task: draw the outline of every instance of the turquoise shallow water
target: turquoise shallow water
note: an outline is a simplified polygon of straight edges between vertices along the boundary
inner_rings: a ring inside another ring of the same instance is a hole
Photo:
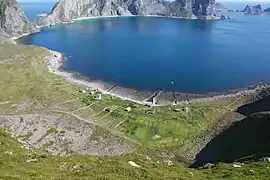
[[[246,87],[261,82],[270,82],[270,16],[266,15],[254,16],[248,16],[238,13],[229,14],[233,19],[224,21],[210,21],[188,20],[146,17],[132,17],[110,18],[91,19],[78,21],[72,24],[64,25],[58,25],[54,27],[45,29],[40,33],[25,37],[18,41],[22,43],[39,45],[55,50],[63,52],[69,57],[65,65],[65,69],[69,71],[75,71],[92,79],[98,79],[122,86],[139,89],[156,90],[160,89],[185,92],[204,93],[216,91],[225,91],[230,89]]]

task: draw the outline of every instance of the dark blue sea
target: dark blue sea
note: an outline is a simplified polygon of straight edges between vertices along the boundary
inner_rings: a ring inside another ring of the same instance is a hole
[[[270,82],[270,15],[246,15],[239,13],[230,13],[231,20],[220,20],[210,21],[173,19],[152,17],[125,17],[92,19],[76,21],[72,24],[60,25],[44,29],[41,33],[28,36],[18,40],[22,43],[42,46],[65,53],[68,58],[64,68],[68,71],[77,72],[91,79],[96,79],[122,86],[136,89],[155,90],[159,89],[173,91],[201,93],[226,91],[230,89],[247,87],[262,82]],[[30,14],[31,8],[27,7],[26,14]]]

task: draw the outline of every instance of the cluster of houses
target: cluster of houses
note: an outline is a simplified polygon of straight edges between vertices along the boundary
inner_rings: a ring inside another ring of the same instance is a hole
[[[95,93],[100,91],[98,90],[100,89],[91,90],[90,92],[89,88],[87,88],[83,90],[80,90],[81,93],[85,94],[89,92],[89,90],[91,95],[95,95],[95,100],[100,100],[102,99],[102,95],[100,93],[98,94]],[[150,107],[152,107],[152,106],[157,104],[157,98],[155,97],[154,96],[151,103],[144,104],[147,106]],[[178,109],[174,109],[175,112],[179,112],[183,111],[187,113],[189,112],[189,108],[187,107],[183,107],[185,108]],[[126,112],[131,112],[132,110],[132,108],[130,107],[128,107],[126,108],[125,109]],[[106,107],[105,111],[111,112],[111,110],[107,108]]]

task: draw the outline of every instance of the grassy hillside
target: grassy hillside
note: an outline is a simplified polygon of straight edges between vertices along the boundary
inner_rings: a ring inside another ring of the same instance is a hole
[[[267,180],[270,175],[269,169],[270,165],[269,163],[253,163],[242,165],[242,168],[234,168],[232,164],[220,164],[210,169],[204,169],[200,170],[190,169],[182,165],[172,166],[165,165],[154,163],[142,156],[134,154],[121,157],[117,157],[113,158],[105,157],[76,156],[64,157],[52,156],[37,150],[28,150],[21,147],[22,145],[12,138],[1,128],[0,131],[0,179],[11,180],[27,180],[36,179],[43,180],[52,179],[65,180],[69,179],[76,180],[102,179],[119,180],[146,179],[161,180],[168,179],[191,180],[203,180],[207,179],[212,180],[223,179],[234,180],[232,179],[242,180],[265,179]],[[127,163],[131,160],[142,166],[139,168],[133,167]]]
[[[45,49],[30,46],[2,44],[0,47],[1,52],[0,57],[0,73],[1,83],[0,100],[9,103],[1,105],[0,113],[7,114],[33,113],[48,110],[52,112],[79,118],[86,122],[93,122],[120,136],[124,136],[141,145],[154,148],[165,148],[180,147],[188,143],[212,125],[215,119],[229,110],[237,107],[243,103],[243,98],[231,98],[205,103],[188,104],[188,111],[184,110],[185,106],[148,107],[107,95],[102,95],[102,100],[98,101],[94,97],[100,92],[95,92],[95,94],[87,93],[80,93],[79,90],[85,87],[78,87],[67,83],[61,78],[48,72],[44,57],[47,55]],[[12,106],[12,104],[22,105],[27,108],[16,109],[19,106]],[[131,107],[131,112],[124,111],[127,107]]]
[[[4,129],[11,131],[10,127],[1,128],[0,133],[0,179],[73,179],[181,179],[214,179],[267,179],[270,175],[268,170],[270,163],[251,163],[243,165],[239,168],[235,168],[232,164],[219,164],[214,168],[198,170],[188,168],[179,162],[177,158],[169,157],[176,149],[179,156],[185,157],[185,150],[193,140],[203,132],[211,127],[217,118],[243,104],[244,99],[241,97],[231,98],[204,103],[189,104],[187,112],[185,106],[148,107],[107,95],[102,95],[102,100],[96,101],[94,96],[100,92],[90,93],[83,93],[78,90],[86,88],[77,86],[68,83],[61,78],[48,72],[45,58],[49,52],[43,48],[31,46],[15,45],[0,43],[0,122],[3,115],[9,116],[31,114],[56,114],[60,117],[69,117],[95,125],[102,129],[100,136],[111,134],[131,142],[134,146],[134,153],[118,157],[100,157],[72,155],[67,157],[52,156],[46,153],[43,148],[37,149],[26,148],[15,139],[20,137],[11,137]],[[23,141],[32,137],[34,132],[29,132],[20,136]],[[133,167],[127,162],[131,160],[142,167],[139,168]],[[42,138],[46,136],[48,132],[57,134],[55,129],[48,129]],[[173,165],[169,167],[166,158],[173,159]],[[98,136],[89,138],[98,141]],[[128,107],[132,108],[130,112],[124,110]],[[46,147],[53,146],[49,142]],[[24,123],[25,119],[19,123]]]

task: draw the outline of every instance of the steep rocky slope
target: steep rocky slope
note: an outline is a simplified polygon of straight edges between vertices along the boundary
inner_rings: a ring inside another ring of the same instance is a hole
[[[20,8],[16,0],[0,0],[0,39],[3,38],[7,38],[12,36],[16,36],[27,33],[32,33],[38,31],[38,30],[34,25],[29,22],[24,13]]]
[[[83,155],[106,156],[118,156],[132,152],[133,148],[130,142],[110,133],[98,126],[70,118],[65,118],[56,115],[38,114],[26,114],[22,115],[0,115],[0,125],[6,127],[6,130],[16,137],[24,144],[28,147],[41,148],[53,155],[62,155],[79,154]]]
[[[118,16],[131,15],[151,15],[174,16],[188,19],[207,18],[213,18],[214,12],[213,5],[215,4],[215,0],[178,0],[171,2],[164,0],[95,0],[91,1],[87,0],[59,0],[56,4],[50,13],[41,15],[36,23],[40,26],[46,26],[63,22],[69,22],[77,18],[89,17],[96,16],[113,16],[120,15]]]

